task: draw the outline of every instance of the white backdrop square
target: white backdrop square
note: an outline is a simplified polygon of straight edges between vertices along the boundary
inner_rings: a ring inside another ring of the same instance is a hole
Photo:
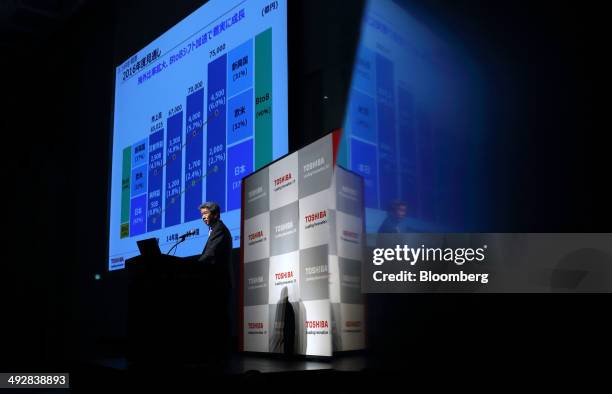
[[[269,184],[270,206],[270,210],[272,210],[298,200],[298,152],[296,152],[269,166]]]
[[[244,262],[247,263],[251,261],[267,258],[270,254],[269,250],[270,240],[270,221],[269,212],[265,212],[244,221],[243,226],[244,226],[243,231],[245,238],[243,242],[244,248]]]

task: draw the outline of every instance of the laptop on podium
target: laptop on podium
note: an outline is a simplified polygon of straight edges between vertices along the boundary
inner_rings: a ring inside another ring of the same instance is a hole
[[[157,238],[149,238],[143,240],[137,241],[137,245],[142,256],[149,257],[160,256],[162,253],[159,246]]]

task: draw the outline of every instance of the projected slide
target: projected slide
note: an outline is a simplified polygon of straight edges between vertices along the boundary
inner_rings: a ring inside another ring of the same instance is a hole
[[[198,206],[205,200],[219,203],[223,220],[233,234],[235,247],[239,246],[240,226],[241,181],[243,177],[286,153],[288,149],[287,118],[287,48],[286,1],[231,1],[211,0],[116,68],[109,237],[109,270],[124,268],[124,260],[139,254],[135,241],[152,237],[158,238],[162,252],[166,252],[182,234],[195,229],[195,236],[188,237],[177,249],[176,255],[187,256],[201,253],[209,230],[201,220]]]
[[[391,202],[398,199],[407,203],[409,216],[413,226],[422,230],[433,230],[427,224],[435,221],[434,158],[432,154],[434,143],[434,130],[450,130],[455,126],[450,120],[448,108],[460,106],[455,100],[457,91],[449,81],[449,71],[451,67],[445,44],[439,40],[425,27],[390,0],[368,1],[362,23],[360,40],[356,55],[343,134],[339,150],[338,163],[364,176],[365,186],[366,226],[369,233],[377,232]]]

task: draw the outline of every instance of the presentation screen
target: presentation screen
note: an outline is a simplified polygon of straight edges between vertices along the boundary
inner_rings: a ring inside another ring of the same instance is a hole
[[[127,259],[138,254],[137,240],[155,237],[165,254],[184,233],[193,232],[174,251],[178,257],[200,254],[209,234],[197,208],[204,201],[215,201],[221,206],[221,218],[231,231],[235,248],[240,242],[241,181],[243,177],[288,152],[287,110],[287,0],[269,1],[211,0],[120,65],[116,67],[109,222],[109,270],[122,269]]]
[[[378,232],[391,206],[399,201],[407,205],[407,215],[402,232],[437,231],[454,222],[453,213],[459,211],[453,204],[461,204],[454,197],[463,194],[458,191],[466,181],[456,175],[469,163],[469,157],[465,157],[466,133],[463,126],[470,101],[470,90],[459,88],[461,82],[469,73],[447,44],[395,2],[388,0],[367,1],[362,23],[360,38],[356,54],[346,114],[338,156],[339,164],[361,175],[365,182],[366,227],[369,234]]]

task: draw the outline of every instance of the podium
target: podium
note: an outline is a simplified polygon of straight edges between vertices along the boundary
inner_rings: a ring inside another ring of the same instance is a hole
[[[209,267],[197,261],[197,256],[185,258],[163,255],[149,257],[139,256],[126,260],[126,267],[128,274],[128,362],[132,364],[153,364],[159,366],[197,362],[205,359],[209,352],[208,342],[214,339],[214,314],[207,314],[207,300],[214,299],[214,274]]]

